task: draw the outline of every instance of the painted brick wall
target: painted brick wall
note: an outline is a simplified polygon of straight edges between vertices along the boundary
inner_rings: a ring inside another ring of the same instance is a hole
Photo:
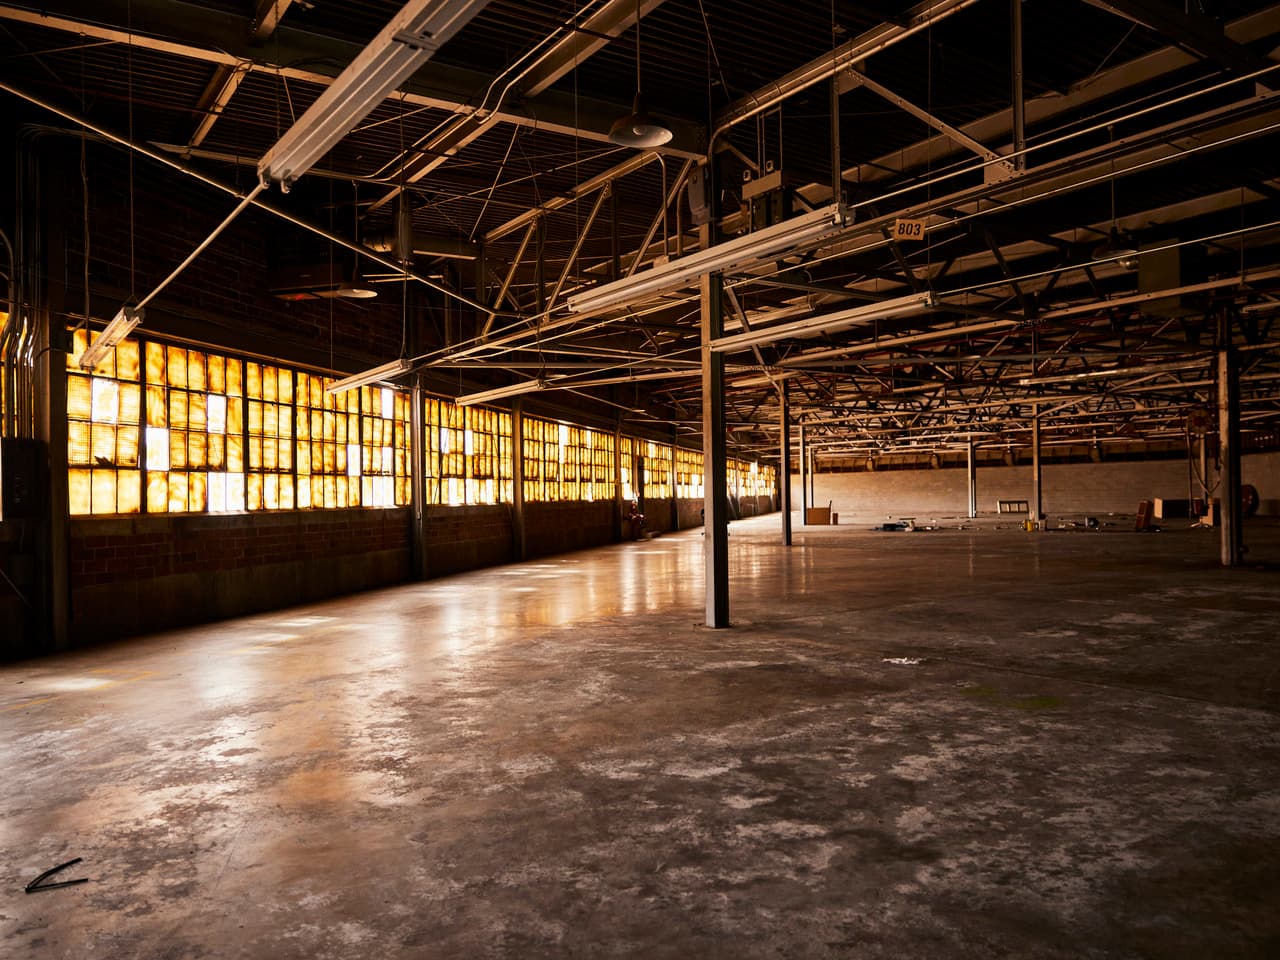
[[[814,502],[824,507],[829,500],[843,522],[875,522],[891,516],[965,516],[968,510],[967,471],[953,468],[947,469],[817,474]],[[1183,460],[1050,464],[1043,466],[1043,510],[1050,517],[1081,513],[1134,515],[1139,500],[1157,498],[1185,499],[1187,495],[1187,463]],[[1031,468],[1023,466],[980,466],[977,472],[978,512],[994,513],[997,499],[1027,499],[1031,492]],[[1280,515],[1280,453],[1249,455],[1242,458],[1242,480],[1259,489],[1261,515]],[[800,509],[799,478],[791,477],[794,509]]]
[[[281,607],[404,581],[410,573],[409,510],[398,508],[382,510],[307,511],[219,516],[181,516],[73,519],[71,529],[72,639],[77,642],[134,634]]]
[[[543,556],[615,543],[614,522],[614,504],[612,500],[589,503],[525,503],[526,550],[529,557]]]
[[[430,576],[438,576],[510,562],[514,559],[512,511],[509,505],[487,506],[437,506],[427,508],[425,516],[427,570]]]

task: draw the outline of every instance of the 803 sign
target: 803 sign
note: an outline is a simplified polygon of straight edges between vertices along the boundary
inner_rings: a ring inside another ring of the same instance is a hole
[[[896,219],[894,223],[893,232],[893,239],[898,241],[909,240],[922,240],[925,229],[925,220]]]

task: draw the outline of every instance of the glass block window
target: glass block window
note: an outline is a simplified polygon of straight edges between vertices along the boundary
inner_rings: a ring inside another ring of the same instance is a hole
[[[244,510],[245,500],[243,362],[150,342],[145,344],[145,434],[146,512],[216,512]]]
[[[247,415],[248,480],[247,507],[251,510],[293,509],[295,505],[294,467],[293,462],[294,440],[294,375],[291,370],[248,361],[245,365],[245,384]]]
[[[297,460],[298,490],[297,505],[301,508],[339,508],[360,505],[361,454],[359,440],[359,413],[360,391],[352,390],[330,396],[324,391],[328,380],[319,376],[305,374],[299,376],[297,396],[297,437],[295,445]]]
[[[635,449],[637,442],[630,437],[622,436],[619,441],[618,455],[620,462],[620,471],[621,493],[623,501],[630,501],[637,499],[637,493],[634,487]]]
[[[78,359],[96,334],[76,330],[67,373],[69,479],[72,514],[221,512],[306,507],[391,506],[410,502],[409,394],[370,386],[328,397],[325,378],[280,367],[149,341],[127,340],[116,347],[92,375],[78,369]]]
[[[136,514],[142,511],[141,434],[142,391],[139,344],[129,339],[117,345],[93,373],[80,370],[78,360],[97,334],[77,329],[67,363],[68,473],[70,512],[74,515],[107,514]]]
[[[424,419],[424,454],[426,458],[426,499],[428,503],[454,505],[511,502],[514,494],[514,471],[511,414],[478,407],[461,407],[449,400],[427,397]]]
[[[409,398],[407,394],[383,387],[367,386],[360,389],[361,425],[361,505],[366,506],[392,506],[410,503],[410,484],[407,469],[409,454]]]
[[[581,465],[584,500],[613,500],[615,496],[615,463],[614,434],[582,428],[582,446],[583,454]]]
[[[644,495],[646,500],[669,499],[673,496],[672,481],[672,449],[670,445],[648,441],[642,444],[642,454],[644,458]]]
[[[528,502],[559,500],[559,432],[557,424],[531,417],[523,417],[523,455],[524,499]]]
[[[703,479],[704,461],[702,452],[678,448],[675,452],[676,496],[682,499],[702,499],[704,495]]]
[[[524,417],[524,451],[525,499],[531,501],[588,501],[614,498],[614,455],[612,434],[572,425],[548,421],[533,417]]]

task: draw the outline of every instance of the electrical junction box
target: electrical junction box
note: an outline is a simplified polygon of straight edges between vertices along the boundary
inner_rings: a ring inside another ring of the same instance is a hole
[[[0,520],[34,519],[40,517],[47,492],[47,485],[43,479],[45,462],[44,445],[38,441],[25,439],[3,438],[0,442]]]

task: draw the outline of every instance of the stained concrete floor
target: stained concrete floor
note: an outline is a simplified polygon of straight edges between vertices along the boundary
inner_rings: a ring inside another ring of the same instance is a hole
[[[779,547],[777,515],[732,524],[733,628],[703,629],[699,531],[419,584],[0,668],[0,955],[7,957],[319,958],[426,957],[1276,958],[1280,952],[1280,578],[1275,569],[1219,569],[1215,534],[1195,531],[1036,534],[994,529],[894,535],[846,527],[799,531],[795,548]],[[85,884],[25,896],[22,886],[45,868],[79,855]],[[1280,556],[1280,529],[1258,521],[1248,529],[1254,557]]]

